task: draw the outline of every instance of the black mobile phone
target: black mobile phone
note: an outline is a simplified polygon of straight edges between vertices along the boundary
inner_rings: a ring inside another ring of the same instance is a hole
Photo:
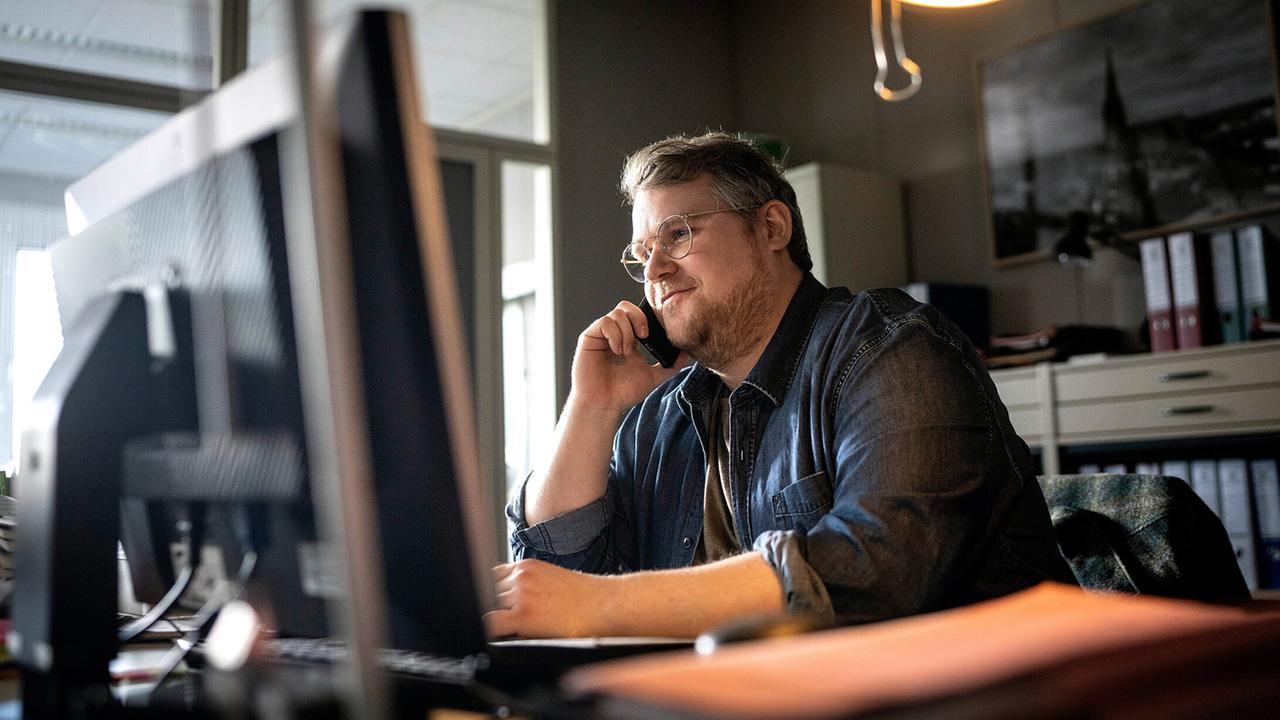
[[[636,338],[640,343],[659,364],[666,368],[672,367],[679,356],[680,350],[673,345],[669,339],[665,330],[647,299],[643,298],[639,304],[647,319],[648,329],[648,338]]]

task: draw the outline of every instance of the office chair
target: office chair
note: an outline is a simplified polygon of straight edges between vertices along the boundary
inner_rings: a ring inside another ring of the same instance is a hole
[[[1219,518],[1182,479],[1153,475],[1123,474],[1095,474],[1091,475],[1051,475],[1038,478],[1048,504],[1059,547],[1082,587],[1226,603],[1249,601],[1251,597],[1240,570],[1233,547]]]

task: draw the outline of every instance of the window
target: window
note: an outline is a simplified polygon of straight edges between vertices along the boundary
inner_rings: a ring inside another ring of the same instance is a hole
[[[63,195],[65,188],[215,86],[215,48],[229,48],[227,68],[234,69],[241,49],[251,66],[279,52],[285,43],[287,0],[0,0],[0,59],[6,72],[0,73],[0,466],[12,462],[24,411],[62,343],[47,246],[67,234]],[[328,22],[361,5],[404,8],[410,17],[428,121],[458,156],[445,185],[452,210],[469,216],[450,219],[469,244],[458,256],[472,270],[461,286],[476,345],[485,345],[476,362],[482,444],[495,488],[523,477],[549,445],[556,408],[551,262],[551,187],[555,154],[549,138],[546,0],[321,0],[312,3],[318,22]],[[214,22],[219,13],[248,5],[249,25],[234,36],[235,23]]]
[[[23,412],[60,347],[62,339],[46,247],[67,234],[63,195],[66,186],[164,121],[168,114],[0,91],[0,317],[0,423],[0,465],[12,463],[24,419]]]
[[[543,0],[385,0],[376,4],[363,0],[320,0],[313,11],[320,22],[327,23],[361,6],[401,8],[408,12],[415,41],[418,80],[425,87],[426,115],[432,126],[544,144],[549,141],[545,36],[545,6]],[[249,61],[251,66],[281,52],[287,21],[286,0],[250,0]]]
[[[504,453],[508,492],[514,489],[533,468],[545,466],[555,420],[555,370],[551,258],[551,174],[549,165],[505,159],[501,167],[502,241],[502,291],[503,387],[505,430]]]
[[[10,376],[13,402],[12,418],[14,427],[11,458],[19,458],[20,431],[26,426],[31,400],[48,370],[62,348],[61,324],[54,298],[53,276],[48,252],[43,250],[19,250],[16,255],[15,289],[13,303],[15,311],[14,342]]]

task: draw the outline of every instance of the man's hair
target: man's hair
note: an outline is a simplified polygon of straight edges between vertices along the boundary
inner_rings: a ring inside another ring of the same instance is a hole
[[[781,165],[744,138],[721,132],[709,132],[695,137],[673,136],[649,145],[635,152],[625,162],[621,179],[621,190],[628,204],[633,204],[638,191],[690,182],[705,174],[711,177],[713,194],[724,207],[741,207],[737,214],[749,222],[754,218],[754,211],[769,200],[777,199],[788,205],[792,218],[792,234],[787,248],[793,263],[803,271],[810,271],[812,265],[801,215],[793,188],[783,175]]]

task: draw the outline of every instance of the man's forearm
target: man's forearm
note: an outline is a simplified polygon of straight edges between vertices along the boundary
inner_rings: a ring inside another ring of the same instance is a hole
[[[555,429],[553,454],[545,471],[534,473],[526,487],[525,496],[525,521],[532,525],[581,507],[603,496],[605,492],[614,435],[621,420],[620,413],[588,407],[571,396]]]
[[[672,570],[644,572],[618,576],[619,590],[617,611],[613,613],[612,628],[605,634],[692,637],[710,628],[733,619],[755,614],[777,613],[785,610],[782,588],[774,571],[757,552],[748,552],[716,563]]]
[[[589,575],[535,560],[525,560],[498,566],[494,571],[497,607],[485,616],[489,632],[493,637],[574,637],[620,635],[691,637],[723,622],[753,614],[776,613],[785,609],[782,587],[772,568],[758,553],[750,552],[711,564],[686,568],[619,575]]]

